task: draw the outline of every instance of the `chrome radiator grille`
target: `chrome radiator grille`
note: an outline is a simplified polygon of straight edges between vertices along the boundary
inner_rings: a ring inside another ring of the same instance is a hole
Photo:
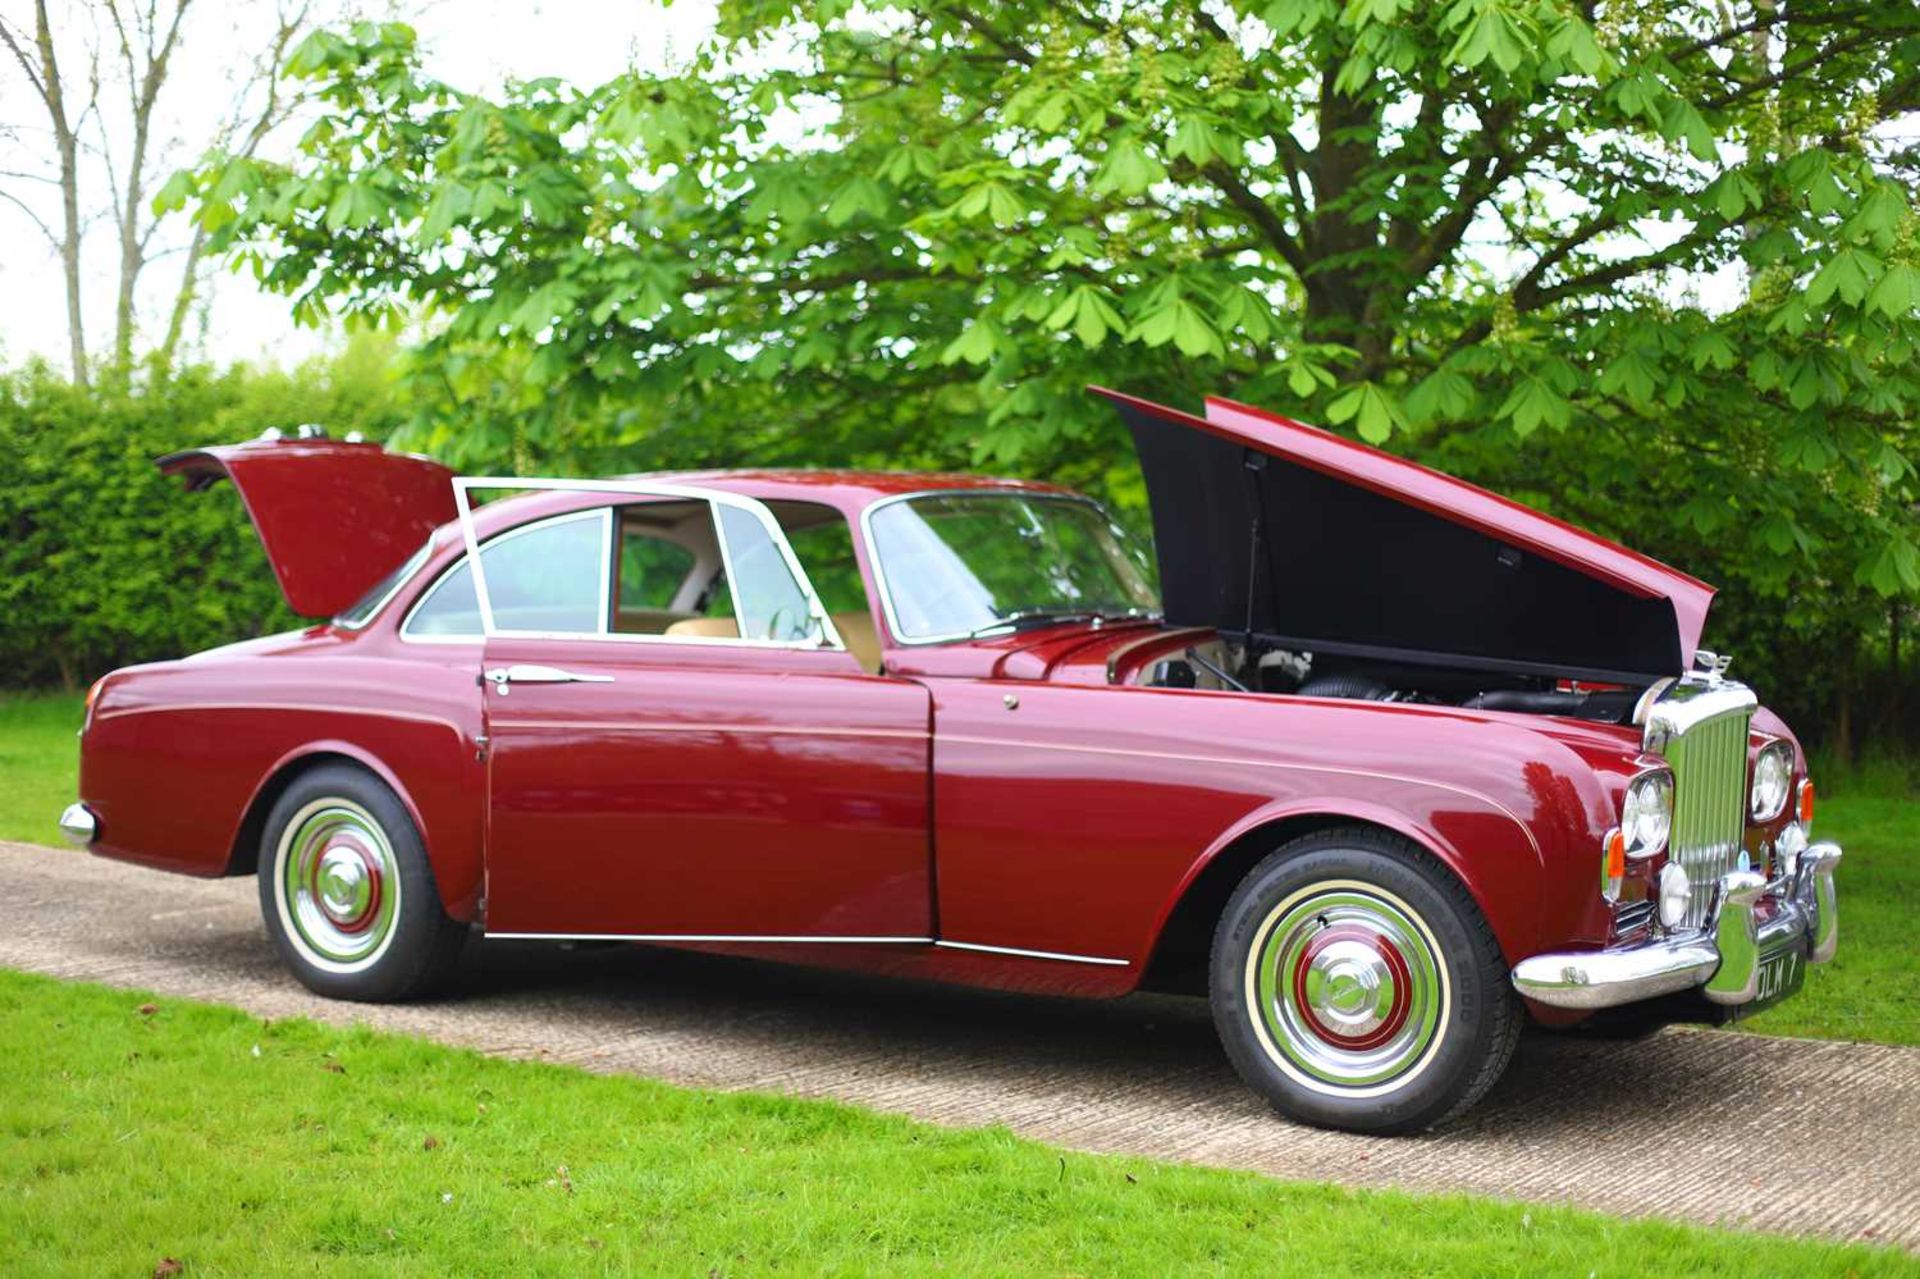
[[[1667,738],[1663,748],[1675,779],[1674,813],[1670,845],[1671,855],[1682,866],[1695,888],[1683,927],[1695,929],[1705,926],[1718,880],[1736,866],[1741,850],[1745,826],[1749,724],[1753,708],[1743,707],[1689,726]]]

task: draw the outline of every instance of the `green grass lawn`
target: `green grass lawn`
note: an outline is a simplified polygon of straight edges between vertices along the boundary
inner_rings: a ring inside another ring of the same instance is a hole
[[[233,1010],[0,972],[0,1269],[9,1274],[146,1275],[171,1257],[190,1275],[312,1273],[968,1273],[1418,1275],[1597,1275],[1785,1273],[1871,1275],[1920,1273],[1916,1260],[1890,1251],[1763,1237],[1462,1197],[1423,1197],[1282,1183],[1246,1174],[1063,1153],[994,1129],[953,1131],[822,1102],[693,1092],[641,1080],[493,1059],[408,1038],[257,1019]]]
[[[61,842],[56,820],[61,810],[75,799],[78,747],[76,733],[82,717],[82,698],[73,696],[0,692],[0,839],[47,843]]]
[[[1762,1033],[1920,1045],[1920,948],[1914,942],[1913,921],[1920,910],[1920,796],[1899,793],[1872,795],[1849,791],[1820,801],[1813,828],[1817,838],[1835,839],[1846,850],[1835,879],[1839,889],[1841,940],[1836,957],[1829,965],[1811,970],[1803,992],[1741,1024]]]

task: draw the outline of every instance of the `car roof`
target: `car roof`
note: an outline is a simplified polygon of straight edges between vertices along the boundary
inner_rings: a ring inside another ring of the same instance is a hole
[[[1007,491],[1040,495],[1079,497],[1073,490],[1045,482],[955,473],[840,469],[752,468],[642,472],[606,477],[613,482],[658,483],[710,488],[765,502],[808,502],[836,507],[851,520],[871,504],[888,498],[932,492]],[[607,502],[605,492],[545,490],[513,495],[485,505],[476,510],[476,533],[484,536],[530,519]]]
[[[792,468],[746,468],[646,473],[619,477],[634,480],[657,479],[692,485],[706,485],[762,499],[767,494],[792,500],[822,500],[829,492],[837,498],[836,504],[862,506],[884,498],[920,492],[985,489],[1067,494],[1072,491],[1046,482],[984,476],[969,473]]]

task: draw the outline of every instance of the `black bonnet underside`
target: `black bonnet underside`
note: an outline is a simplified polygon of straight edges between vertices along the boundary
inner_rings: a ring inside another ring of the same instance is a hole
[[[1148,487],[1168,623],[1252,633],[1300,649],[1525,674],[1646,683],[1682,668],[1674,608],[1666,598],[1639,596],[1441,516],[1305,466],[1116,402],[1134,439]]]

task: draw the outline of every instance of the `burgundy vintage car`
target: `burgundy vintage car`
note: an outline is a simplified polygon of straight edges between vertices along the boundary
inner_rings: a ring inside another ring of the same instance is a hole
[[[1689,576],[1472,486],[1265,411],[1213,398],[1199,417],[1104,391],[1132,431],[1150,495],[1157,566],[1095,502],[1046,484],[943,475],[797,471],[682,473],[599,481],[457,478],[435,462],[312,430],[162,458],[192,489],[231,479],[306,630],[110,673],[90,691],[70,836],[102,855],[203,876],[256,874],[266,930],[300,981],[334,998],[392,1001],[428,992],[471,937],[642,941],[1058,995],[1113,997],[1144,987],[1205,993],[1234,1066],[1285,1115],[1377,1133],[1425,1129],[1469,1108],[1501,1075],[1525,1020],[1725,1018],[1789,995],[1836,947],[1835,844],[1809,842],[1814,796],[1797,739],[1698,644],[1712,590]]]

